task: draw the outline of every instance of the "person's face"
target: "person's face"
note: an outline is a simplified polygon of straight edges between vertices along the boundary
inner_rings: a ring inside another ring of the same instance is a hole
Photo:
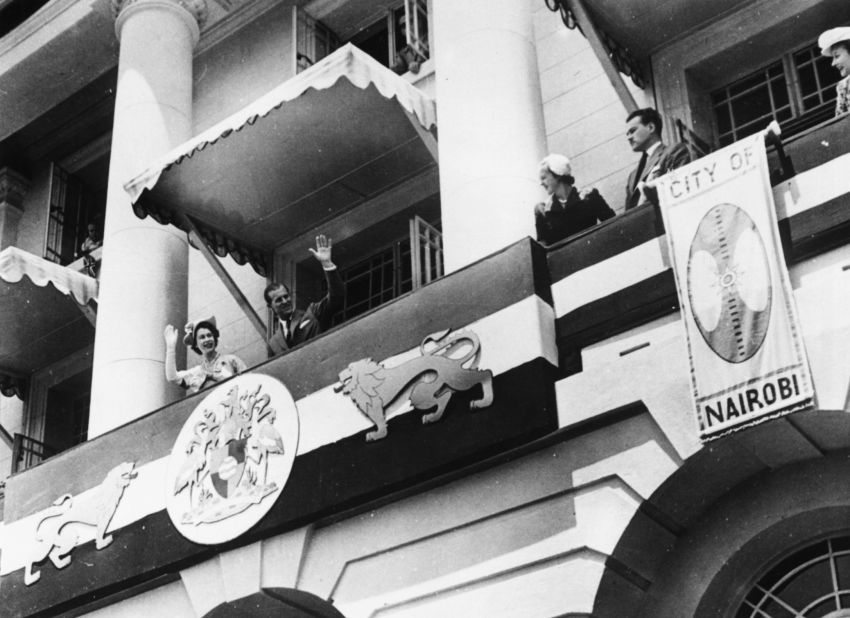
[[[836,68],[837,68],[842,78],[850,75],[850,53],[845,45],[834,45],[831,50],[832,61],[831,65]]]
[[[552,195],[556,190],[558,183],[556,176],[547,168],[541,168],[539,174],[540,184],[546,191],[547,195]]]
[[[270,299],[269,304],[276,316],[281,319],[285,320],[289,318],[293,310],[290,293],[285,287],[278,287],[269,294]]]
[[[195,339],[197,348],[203,353],[215,351],[216,346],[216,341],[212,332],[209,329],[201,328],[197,330]]]
[[[93,224],[88,224],[87,229],[88,237],[92,239],[96,239],[97,233],[96,226]]]
[[[634,152],[644,152],[653,144],[656,139],[654,131],[655,127],[653,123],[643,124],[640,117],[637,116],[628,121],[626,136],[630,146]]]

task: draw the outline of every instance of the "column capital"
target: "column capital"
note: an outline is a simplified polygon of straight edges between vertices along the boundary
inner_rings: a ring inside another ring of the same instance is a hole
[[[135,5],[149,4],[158,5],[171,5],[178,6],[184,9],[193,17],[199,29],[203,27],[208,16],[208,8],[206,0],[111,0],[111,5],[113,17],[117,20],[123,11]]]
[[[0,204],[9,204],[22,211],[24,198],[30,187],[30,182],[25,176],[14,170],[4,165],[0,170]]]

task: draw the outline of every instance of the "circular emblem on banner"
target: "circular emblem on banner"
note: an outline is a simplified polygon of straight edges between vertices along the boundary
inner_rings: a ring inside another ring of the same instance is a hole
[[[169,460],[166,477],[167,511],[173,523],[183,536],[197,543],[216,544],[238,537],[261,519],[276,501],[286,483],[294,461],[299,439],[299,424],[296,406],[287,388],[273,377],[247,373],[214,389],[194,410],[185,423],[176,440]]]
[[[725,203],[712,207],[700,221],[690,248],[687,275],[688,300],[698,328],[707,345],[720,357],[731,363],[739,363],[748,360],[760,349],[766,337],[770,316],[772,293],[769,265],[764,243],[755,223],[745,211],[731,204]]]

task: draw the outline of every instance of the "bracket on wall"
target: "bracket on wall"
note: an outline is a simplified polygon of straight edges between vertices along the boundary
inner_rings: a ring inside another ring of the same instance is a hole
[[[269,355],[275,355],[267,341],[267,331],[266,326],[249,302],[239,287],[214,254],[198,230],[196,223],[190,215],[182,214],[186,224],[180,227],[187,230],[191,244],[200,250],[202,254],[218,277],[233,297],[265,344]]]
[[[637,60],[629,55],[618,43],[595,25],[582,0],[544,0],[548,9],[560,14],[562,20],[568,29],[577,29],[585,36],[625,109],[629,113],[639,108],[624,81],[621,74],[629,76],[635,85],[642,89],[646,87],[646,81],[643,76]]]

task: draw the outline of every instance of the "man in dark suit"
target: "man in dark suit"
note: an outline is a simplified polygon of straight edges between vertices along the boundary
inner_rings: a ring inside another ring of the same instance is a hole
[[[648,182],[691,161],[691,155],[686,145],[680,142],[670,147],[661,141],[662,120],[660,114],[653,108],[644,108],[633,111],[627,118],[627,138],[633,151],[643,153],[638,166],[629,176],[626,192],[625,210],[629,210],[648,201],[637,186],[641,181]]]
[[[274,282],[265,287],[264,296],[267,304],[272,310],[278,322],[276,330],[269,340],[269,346],[275,354],[279,354],[316,336],[329,327],[332,316],[341,304],[344,292],[342,280],[331,258],[332,240],[320,234],[316,239],[316,249],[309,249],[316,260],[320,262],[323,268],[327,285],[327,292],[321,300],[311,303],[305,311],[295,310],[293,306],[290,291],[284,284]]]

